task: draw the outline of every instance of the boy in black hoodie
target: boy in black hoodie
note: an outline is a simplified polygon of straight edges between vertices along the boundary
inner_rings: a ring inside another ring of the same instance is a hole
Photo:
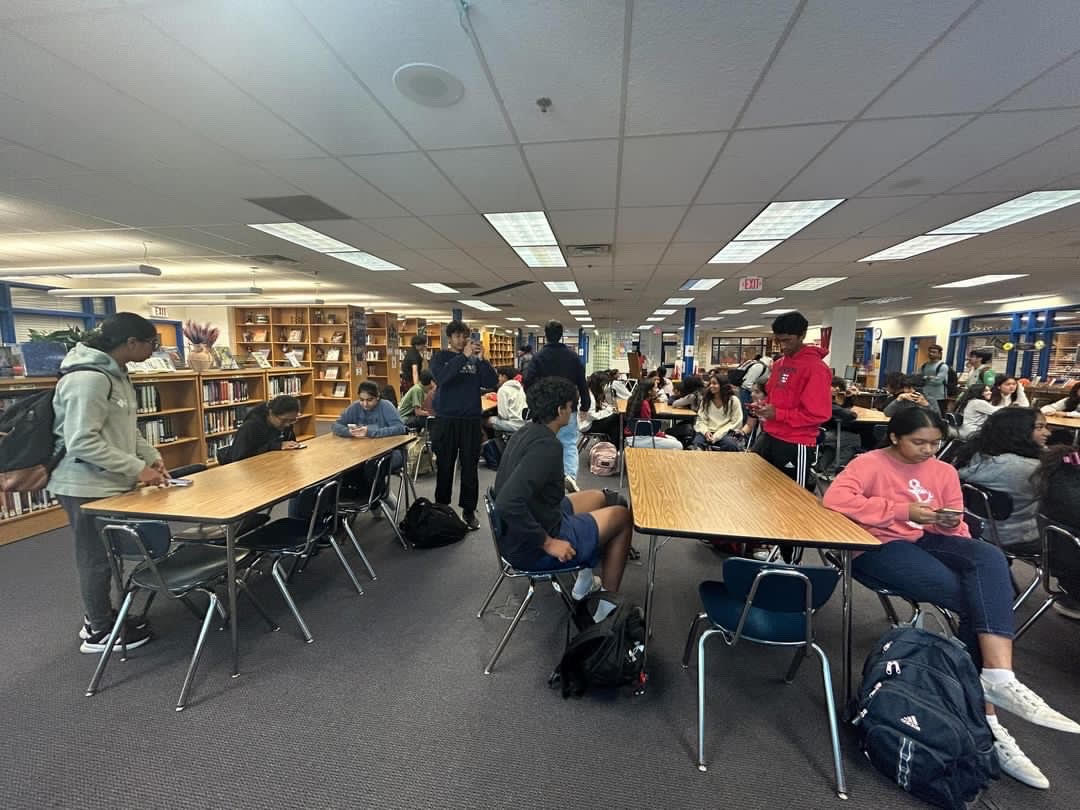
[[[229,463],[270,451],[298,449],[302,446],[297,442],[293,427],[299,417],[300,403],[296,397],[288,395],[278,395],[265,404],[257,405],[248,412],[234,437],[233,444],[218,453],[219,463]]]

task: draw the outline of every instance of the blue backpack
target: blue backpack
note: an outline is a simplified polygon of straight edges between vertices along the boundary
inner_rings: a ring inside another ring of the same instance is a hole
[[[980,680],[970,657],[961,643],[917,628],[899,627],[883,636],[865,663],[858,698],[858,712],[853,722],[861,732],[863,752],[876,768],[910,794],[938,807],[961,809],[1000,774],[992,733],[985,719],[985,702]]]

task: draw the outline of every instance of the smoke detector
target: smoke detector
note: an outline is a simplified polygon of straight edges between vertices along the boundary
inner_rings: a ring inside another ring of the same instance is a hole
[[[393,74],[393,82],[398,91],[411,100],[424,106],[440,108],[452,106],[460,101],[464,94],[464,85],[458,78],[442,67],[426,63],[411,63],[400,66]]]

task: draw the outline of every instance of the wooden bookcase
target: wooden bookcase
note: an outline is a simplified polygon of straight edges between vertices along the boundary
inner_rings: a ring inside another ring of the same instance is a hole
[[[202,460],[208,462],[216,459],[217,451],[230,444],[244,413],[252,407],[267,401],[267,382],[266,371],[259,369],[244,370],[209,372],[198,376],[199,392]]]
[[[281,394],[287,394],[297,397],[301,404],[301,413],[293,429],[299,442],[315,437],[315,425],[313,369],[309,368],[284,368],[267,370],[267,400]]]
[[[515,355],[515,347],[514,336],[509,334],[501,334],[494,330],[482,332],[481,339],[486,357],[493,367],[514,365]]]
[[[396,391],[400,389],[400,376],[401,360],[400,353],[401,343],[397,316],[391,313],[381,312],[366,313],[366,343],[362,350],[365,369],[364,379],[370,380],[382,387],[388,385]]]
[[[235,346],[235,359],[242,365],[252,353],[259,350],[267,352],[268,357],[272,356],[274,347],[273,342],[274,338],[273,325],[271,320],[272,308],[267,306],[264,307],[236,307],[232,309],[233,338]]]
[[[335,420],[352,399],[353,383],[353,351],[350,328],[351,306],[322,306],[311,308],[312,319],[311,334],[312,364],[314,368],[314,403],[313,412],[318,419]]]
[[[177,373],[135,374],[129,375],[136,390],[137,424],[144,437],[159,451],[167,469],[171,469],[206,461],[202,451],[202,436],[198,390],[198,375],[193,372],[175,372]]]
[[[444,336],[444,332],[445,324],[435,323],[428,322],[425,327],[426,331],[428,351],[432,353],[441,349]]]

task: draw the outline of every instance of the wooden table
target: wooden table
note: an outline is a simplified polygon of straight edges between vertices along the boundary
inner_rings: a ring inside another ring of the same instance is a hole
[[[649,536],[645,601],[647,646],[653,619],[652,608],[658,538],[682,537],[716,539],[753,539],[767,543],[839,549],[842,562],[842,691],[845,708],[851,699],[851,552],[879,546],[881,542],[846,517],[822,506],[815,496],[754,453],[686,453],[672,466],[670,452],[628,447],[626,458],[635,529]],[[740,508],[754,504],[760,508]]]
[[[239,675],[239,656],[236,614],[236,590],[235,549],[236,527],[245,516],[271,506],[309,487],[331,479],[406,445],[416,438],[410,434],[372,439],[347,439],[328,434],[307,441],[307,449],[269,452],[191,475],[192,485],[187,487],[144,487],[131,492],[87,503],[81,508],[90,514],[130,519],[167,520],[226,526],[227,581],[234,678]]]
[[[1048,425],[1070,429],[1074,431],[1074,445],[1080,446],[1080,417],[1068,417],[1056,413],[1052,414],[1045,414],[1046,421]]]
[[[878,424],[882,423],[887,424],[891,418],[883,412],[879,410],[871,408],[865,408],[858,406],[854,406],[850,409],[856,413],[857,417],[856,422]]]

